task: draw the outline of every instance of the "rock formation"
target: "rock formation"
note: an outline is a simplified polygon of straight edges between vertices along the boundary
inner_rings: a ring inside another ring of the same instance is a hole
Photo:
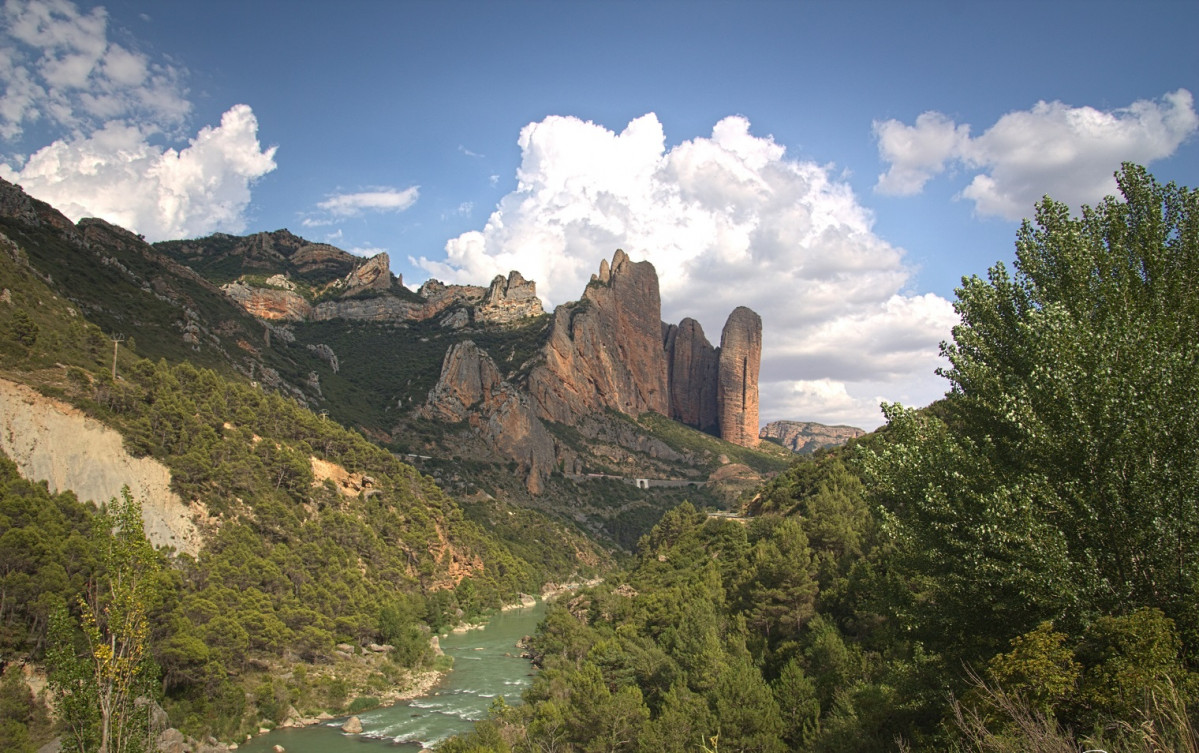
[[[267,288],[250,286],[241,281],[235,281],[222,286],[223,292],[249,313],[257,318],[273,321],[304,321],[312,315],[312,307],[305,298],[295,291],[284,288]]]
[[[465,421],[489,439],[500,453],[516,462],[526,474],[526,487],[535,494],[540,492],[555,463],[555,451],[553,439],[536,415],[526,396],[505,380],[489,355],[469,340],[455,344],[446,352],[438,382],[430,392],[421,413],[425,417],[456,423]]]
[[[756,447],[759,443],[759,401],[758,386],[762,341],[762,325],[760,316],[746,307],[738,307],[730,315],[722,332],[719,360],[717,403],[720,436],[727,441],[747,447]]]
[[[664,330],[664,348],[667,354],[670,397],[670,417],[683,423],[709,433],[716,433],[719,425],[717,414],[717,391],[718,359],[717,352],[707,340],[699,323],[692,318],[685,318],[677,325],[667,325]]]
[[[575,425],[580,417],[609,409],[635,417],[651,410],[743,446],[758,446],[758,376],[762,341],[760,316],[743,306],[732,312],[722,334],[722,348],[712,348],[697,321],[685,318],[679,325],[664,325],[660,319],[660,301],[657,274],[650,262],[633,262],[619,249],[610,263],[603,261],[579,301],[557,307],[546,344],[542,350],[543,362],[532,370],[525,384],[542,418]]]
[[[345,295],[351,295],[367,291],[385,292],[391,289],[393,284],[393,277],[390,270],[389,256],[385,253],[380,253],[353,269],[342,281]]]
[[[670,415],[666,356],[663,348],[658,279],[652,263],[631,261],[622,250],[617,250],[610,266],[604,263],[588,285],[581,301],[557,306],[548,341],[541,351],[545,359],[529,376],[527,387],[542,417],[563,423],[573,423],[580,416],[609,409],[635,416],[647,411]]]
[[[794,452],[802,454],[808,454],[825,447],[839,446],[854,438],[864,435],[865,431],[858,428],[844,425],[830,426],[812,422],[776,421],[768,424],[761,429],[759,436],[763,439],[773,439]]]
[[[536,293],[535,283],[527,280],[517,271],[511,271],[506,279],[498,274],[493,280],[481,304],[475,308],[474,317],[476,321],[490,323],[508,323],[544,313],[541,302]]]

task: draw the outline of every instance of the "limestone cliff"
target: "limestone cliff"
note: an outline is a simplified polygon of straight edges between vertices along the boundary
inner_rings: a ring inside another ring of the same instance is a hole
[[[650,410],[669,416],[670,406],[666,355],[663,347],[658,280],[654,267],[648,262],[632,262],[622,250],[617,250],[610,266],[602,263],[599,274],[591,279],[581,301],[557,307],[547,344],[542,348],[543,361],[531,372],[526,385],[541,416],[562,423],[573,423],[580,416],[609,409],[635,416]]]
[[[484,435],[502,455],[516,462],[525,474],[527,489],[535,494],[540,492],[555,463],[555,451],[553,439],[536,415],[526,396],[503,379],[494,361],[470,340],[455,344],[446,352],[438,382],[430,392],[420,414],[425,417],[456,423],[465,421],[476,431]]]
[[[52,492],[73,491],[80,500],[103,502],[119,497],[123,486],[128,485],[135,499],[141,503],[146,536],[155,547],[171,546],[180,552],[197,555],[203,543],[194,520],[205,514],[202,509],[184,504],[170,488],[170,474],[167,468],[151,458],[134,458],[125,451],[119,434],[64,403],[44,397],[26,386],[0,379],[0,449],[15,463],[24,478],[34,481],[46,481]]]
[[[759,399],[758,386],[762,341],[762,325],[760,316],[746,307],[738,307],[730,315],[722,332],[718,371],[717,406],[721,439],[748,447],[756,447],[759,442]]]
[[[667,355],[671,405],[670,417],[683,423],[714,435],[719,429],[717,409],[718,353],[706,338],[699,323],[692,318],[685,318],[677,325],[667,325],[664,330],[664,348]]]
[[[242,281],[235,281],[222,286],[223,292],[253,316],[262,319],[276,321],[304,321],[312,315],[313,308],[303,296],[291,289],[280,287],[267,288],[251,286]]]
[[[855,427],[842,425],[830,426],[814,422],[774,421],[761,428],[759,436],[763,439],[773,439],[794,452],[802,454],[808,454],[825,447],[839,446],[850,440],[865,435],[865,431]]]
[[[474,319],[479,322],[504,324],[544,313],[541,302],[536,293],[535,282],[526,280],[518,271],[511,271],[506,279],[498,274],[493,280],[481,303],[474,309]]]

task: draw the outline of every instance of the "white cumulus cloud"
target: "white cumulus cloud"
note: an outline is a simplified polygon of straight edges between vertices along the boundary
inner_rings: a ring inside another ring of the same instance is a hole
[[[55,206],[74,220],[87,216],[100,217],[156,240],[201,235],[218,230],[243,231],[252,182],[275,168],[275,147],[262,149],[257,137],[258,123],[249,105],[235,105],[225,112],[219,125],[202,127],[184,147],[171,147],[180,143],[191,107],[183,81],[186,72],[141,51],[109,40],[108,15],[102,6],[84,12],[68,0],[7,0],[0,10],[0,135],[6,146],[0,162],[0,177],[22,185],[27,192]],[[31,143],[32,155],[16,154],[16,143]]]
[[[361,192],[336,194],[317,204],[318,208],[339,217],[350,217],[359,215],[367,211],[399,212],[408,209],[416,202],[419,196],[419,186],[414,186],[406,189],[382,188]]]
[[[763,316],[763,419],[846,420],[869,429],[879,425],[878,398],[937,397],[945,388],[933,372],[938,363],[938,345],[956,320],[949,302],[934,295],[912,296],[903,291],[911,274],[901,251],[873,233],[871,214],[860,205],[849,186],[833,178],[833,167],[788,158],[784,147],[770,138],[753,135],[748,119],[736,115],[719,121],[709,137],[691,139],[668,149],[662,125],[652,113],[633,120],[620,133],[572,117],[552,116],[523,128],[518,141],[523,153],[515,191],[504,196],[483,227],[448,241],[445,259],[413,259],[414,263],[444,281],[476,283],[515,269],[534,281],[548,306],[578,298],[600,261],[622,247],[633,259],[653,261],[660,277],[664,320],[697,319],[715,346],[728,313],[746,304]],[[827,400],[798,401],[790,397],[823,380],[834,385]]]
[[[28,193],[55,206],[73,220],[92,215],[141,233],[151,241],[202,235],[218,230],[239,232],[245,228],[244,211],[250,202],[250,183],[275,168],[274,147],[262,149],[257,138],[257,121],[250,107],[240,104],[225,112],[218,127],[205,127],[181,150],[149,144],[143,130],[114,120],[87,136],[58,140],[34,153],[20,170],[0,164],[0,177],[22,185]]]
[[[1058,102],[1038,102],[1029,110],[1007,113],[981,135],[971,138],[969,125],[958,124],[939,112],[923,112],[910,127],[895,119],[874,123],[880,158],[889,165],[874,188],[881,193],[904,195],[919,193],[927,181],[954,164],[975,174],[960,196],[975,202],[977,213],[1016,219],[1031,215],[1036,202],[1046,195],[1071,205],[1093,204],[1116,190],[1113,175],[1124,160],[1145,164],[1171,155],[1199,129],[1199,116],[1195,112],[1192,94],[1184,88],[1164,95],[1159,101],[1139,100],[1126,107],[1103,111],[1088,106],[1076,107]]]

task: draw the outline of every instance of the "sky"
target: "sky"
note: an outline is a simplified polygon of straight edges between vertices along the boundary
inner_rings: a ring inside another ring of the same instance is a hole
[[[1198,186],[1199,4],[1192,0],[1127,2],[658,1],[556,2],[348,0],[342,3],[267,0],[77,3],[66,0],[3,0],[0,23],[0,175],[76,219],[96,215],[157,240],[281,229],[364,256],[388,253],[393,272],[414,288],[427,279],[484,285],[515,268],[535,283],[547,309],[579,298],[588,279],[618,249],[654,264],[660,280],[664,321],[695,318],[715,346],[729,312],[745,304],[764,319],[760,419],[817,421],[872,429],[881,424],[880,402],[926,405],[946,392],[938,345],[952,336],[954,291],[963,278],[1013,260],[1015,232],[1045,194],[1079,208],[1116,191],[1112,176],[1124,160],[1145,164],[1160,180]]]

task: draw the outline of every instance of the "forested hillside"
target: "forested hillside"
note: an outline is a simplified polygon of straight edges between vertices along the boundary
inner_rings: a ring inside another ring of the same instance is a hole
[[[1159,184],[1141,168],[1129,165],[1117,176],[1122,195],[1073,217],[1066,206],[1046,199],[1018,236],[1015,274],[996,264],[987,280],[965,279],[956,305],[962,319],[946,349],[947,398],[921,411],[888,405],[888,425],[849,448],[802,461],[746,499],[747,521],[710,517],[685,504],[671,512],[641,542],[633,565],[550,612],[532,643],[544,670],[519,706],[500,703],[473,735],[442,747],[450,751],[870,751],[897,750],[1058,751],[1199,751],[1199,506],[1199,412],[1199,368],[1194,339],[1199,320],[1199,191]]]
[[[438,667],[428,639],[436,631],[539,590],[546,581],[589,575],[604,565],[607,556],[575,530],[535,512],[481,497],[464,508],[424,475],[378,446],[286,397],[190,364],[140,359],[132,341],[117,346],[74,305],[58,295],[22,245],[5,239],[0,257],[5,301],[0,306],[0,368],[5,376],[25,382],[122,432],[128,451],[157,458],[171,470],[173,490],[202,509],[205,544],[197,557],[152,551],[142,536],[137,499],[113,499],[107,512],[20,478],[11,462],[0,458],[0,652],[5,668],[0,750],[31,750],[51,735],[44,699],[34,699],[20,682],[22,666],[47,666],[68,749],[91,750],[110,726],[147,721],[151,705],[127,705],[141,695],[161,704],[168,724],[200,739],[213,735],[228,740],[289,719],[367,707]]]

